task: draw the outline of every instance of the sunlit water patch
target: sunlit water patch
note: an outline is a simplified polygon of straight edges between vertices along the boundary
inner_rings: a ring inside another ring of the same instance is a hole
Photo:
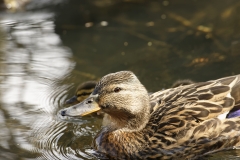
[[[11,159],[21,158],[34,159],[66,159],[93,158],[89,154],[84,152],[85,144],[91,144],[91,139],[99,128],[101,121],[95,122],[88,118],[84,120],[80,119],[71,123],[60,121],[57,115],[57,111],[63,106],[69,90],[74,86],[61,84],[61,80],[72,71],[75,64],[71,61],[72,51],[61,44],[61,40],[54,32],[54,24],[49,15],[39,13],[33,14],[23,14],[19,16],[14,15],[10,16],[6,16],[0,21],[1,29],[4,33],[5,39],[1,52],[0,67],[1,65],[0,75],[1,79],[0,88],[0,124],[1,128],[0,135],[0,158]],[[24,20],[21,16],[25,16]]]

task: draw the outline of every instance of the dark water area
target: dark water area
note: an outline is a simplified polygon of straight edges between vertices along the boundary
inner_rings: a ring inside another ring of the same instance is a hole
[[[101,118],[91,117],[92,116],[76,119],[61,120],[57,114],[60,109],[67,107],[64,102],[73,95],[78,84],[91,80],[96,80],[109,73],[124,70],[130,70],[134,72],[150,92],[157,91],[171,86],[173,82],[179,79],[191,79],[195,81],[204,81],[232,75],[240,74],[240,2],[236,0],[229,0],[220,3],[216,0],[184,0],[180,1],[174,0],[132,0],[122,1],[102,0],[88,1],[68,0],[39,1],[35,0],[29,1],[17,1],[11,0],[5,5],[0,1],[0,115],[0,159],[62,159],[96,159],[91,153],[91,141],[101,127]],[[240,151],[236,150],[218,152],[204,159],[239,159]]]

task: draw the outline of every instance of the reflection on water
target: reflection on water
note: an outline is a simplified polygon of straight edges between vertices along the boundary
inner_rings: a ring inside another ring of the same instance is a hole
[[[5,34],[5,40],[3,45],[3,49],[1,53],[1,63],[0,104],[1,110],[0,115],[1,128],[0,135],[0,158],[9,159],[17,159],[17,157],[33,158],[34,160],[37,157],[45,159],[77,159],[76,155],[81,155],[85,157],[90,157],[77,148],[78,144],[81,139],[88,139],[88,144],[90,144],[90,140],[95,133],[95,126],[93,125],[82,127],[90,121],[81,121],[76,124],[67,124],[58,120],[56,114],[60,106],[64,105],[64,100],[66,96],[66,91],[70,89],[71,85],[57,84],[62,79],[72,71],[75,63],[70,59],[72,54],[70,49],[61,45],[61,40],[58,35],[54,33],[54,24],[52,20],[49,20],[49,15],[42,15],[36,12],[36,15],[23,14],[28,18],[23,19],[15,15],[14,18],[6,16],[2,19],[1,24],[2,30]],[[44,20],[37,20],[40,16]]]
[[[76,0],[72,0],[53,12],[46,11],[26,12],[19,12],[15,14],[1,13],[0,26],[0,125],[0,159],[94,159],[87,151],[90,147],[92,138],[100,128],[101,120],[96,118],[90,117],[74,120],[60,121],[56,112],[64,107],[64,102],[78,84],[88,80],[96,80],[107,73],[122,70],[133,70],[143,83],[151,92],[168,87],[177,79],[191,78],[196,81],[208,80],[239,73],[240,66],[238,61],[240,57],[239,7],[240,3],[236,0],[229,1],[224,4],[214,0],[207,2],[186,0],[182,1],[123,1],[114,2],[106,0],[98,1],[89,1],[83,4]],[[230,151],[215,154],[205,159],[219,159],[238,158],[239,151]]]

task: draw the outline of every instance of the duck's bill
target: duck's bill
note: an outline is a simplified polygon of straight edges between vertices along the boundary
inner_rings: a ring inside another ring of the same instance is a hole
[[[80,103],[65,109],[61,110],[60,113],[63,116],[75,117],[80,116],[84,116],[92,113],[95,112],[99,111],[101,109],[98,104],[95,100],[93,96],[92,98],[90,95],[90,97],[86,99]]]

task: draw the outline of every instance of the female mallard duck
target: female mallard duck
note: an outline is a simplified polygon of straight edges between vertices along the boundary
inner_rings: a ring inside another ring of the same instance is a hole
[[[240,117],[226,119],[226,114],[240,104],[240,75],[220,79],[213,81],[198,83],[165,90],[154,93],[149,96],[145,88],[134,74],[128,71],[121,71],[104,76],[97,84],[92,94],[85,100],[81,103],[65,109],[60,112],[62,116],[83,116],[93,112],[101,110],[106,113],[107,118],[112,122],[106,125],[95,137],[93,146],[98,151],[113,159],[193,159],[206,154],[226,149],[233,148],[240,145]],[[151,106],[154,106],[154,111],[150,113]]]

